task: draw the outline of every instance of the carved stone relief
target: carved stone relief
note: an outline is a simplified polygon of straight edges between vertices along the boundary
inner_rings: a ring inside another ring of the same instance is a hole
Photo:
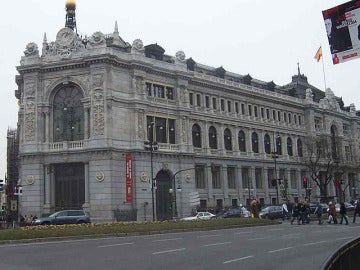
[[[94,127],[94,131],[95,135],[104,135],[104,100],[103,93],[102,89],[96,89],[95,91],[94,89],[93,99],[93,103],[94,121],[93,125]]]
[[[93,88],[101,88],[103,87],[104,79],[104,74],[96,74],[98,75],[94,75],[92,79],[92,84]]]
[[[33,141],[35,138],[35,105],[34,101],[30,100],[31,101],[27,101],[25,109],[25,141]]]
[[[138,128],[137,132],[139,139],[140,139],[144,140],[145,138],[144,125],[144,112],[143,110],[139,110],[137,114],[138,122],[137,128]]]
[[[25,56],[31,56],[35,55],[39,56],[39,52],[37,44],[33,42],[29,43],[28,43],[24,52]]]
[[[28,81],[30,82],[26,82],[25,85],[24,89],[26,97],[34,97],[35,95],[35,82],[33,81]]]
[[[145,83],[143,78],[138,76],[137,76],[135,80],[136,93],[139,94],[143,94],[145,91]]]
[[[186,139],[187,131],[186,133],[187,129],[186,125],[187,127],[186,117],[183,117],[181,120],[182,131],[181,132],[181,140],[184,144],[185,142],[186,144],[187,138]]]

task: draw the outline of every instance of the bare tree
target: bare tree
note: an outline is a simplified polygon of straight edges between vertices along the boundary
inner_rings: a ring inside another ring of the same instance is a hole
[[[320,191],[320,200],[323,202],[328,200],[328,185],[332,183],[335,173],[338,169],[339,165],[340,157],[337,153],[336,149],[338,149],[338,141],[326,135],[321,135],[319,136],[310,136],[305,138],[305,143],[304,143],[306,154],[304,155],[303,162],[304,166],[308,169],[312,181],[319,187]]]

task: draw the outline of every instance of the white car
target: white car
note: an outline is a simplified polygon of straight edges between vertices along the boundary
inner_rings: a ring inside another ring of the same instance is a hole
[[[181,220],[188,220],[186,221],[193,220],[208,220],[216,217],[215,215],[209,212],[198,212],[195,216],[182,218]]]

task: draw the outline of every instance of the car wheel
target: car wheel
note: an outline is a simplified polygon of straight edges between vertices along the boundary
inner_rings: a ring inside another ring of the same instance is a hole
[[[51,225],[51,223],[46,221],[47,222],[44,222],[40,225]]]

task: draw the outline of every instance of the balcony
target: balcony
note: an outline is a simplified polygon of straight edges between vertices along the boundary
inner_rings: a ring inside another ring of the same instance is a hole
[[[83,140],[79,141],[67,141],[51,143],[48,144],[48,150],[50,151],[54,151],[71,150],[75,150],[82,149],[86,146]]]

